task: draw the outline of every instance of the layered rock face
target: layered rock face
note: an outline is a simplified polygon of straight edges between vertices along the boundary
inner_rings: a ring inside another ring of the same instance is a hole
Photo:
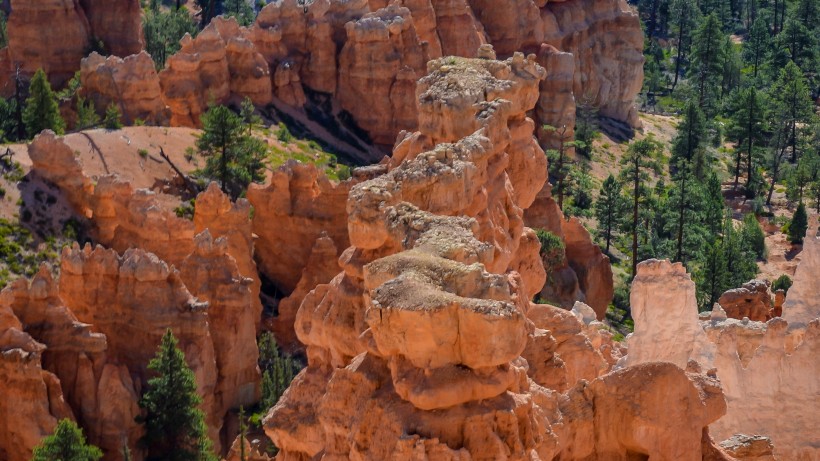
[[[682,267],[665,262],[651,261],[640,264],[632,290],[632,311],[635,318],[635,332],[629,339],[629,353],[625,360],[626,365],[663,359],[676,363],[695,360],[705,369],[714,369],[723,387],[727,404],[727,413],[709,427],[718,441],[739,433],[766,436],[773,442],[775,459],[816,460],[820,455],[816,443],[816,428],[820,422],[815,409],[820,393],[816,377],[820,372],[816,358],[820,350],[820,310],[812,307],[813,295],[806,299],[793,297],[793,305],[801,306],[793,312],[796,319],[814,319],[790,322],[785,318],[789,312],[784,306],[784,318],[776,317],[764,322],[728,318],[725,310],[719,305],[699,322],[694,301],[695,287]],[[770,459],[760,442],[742,442],[743,436],[724,444],[739,456],[744,452],[751,459]],[[811,252],[817,239],[807,241],[808,254],[799,267],[799,273],[816,275],[818,268]],[[795,284],[789,292],[796,287],[798,296],[811,292],[817,278],[797,275]]]
[[[723,414],[724,404],[718,383],[692,365],[688,373],[672,364],[651,364],[604,375],[619,354],[605,333],[596,329],[592,308],[579,306],[574,313],[528,303],[546,279],[531,231],[523,226],[523,210],[532,204],[545,181],[544,156],[533,137],[533,123],[525,115],[536,103],[544,70],[531,58],[518,54],[506,61],[443,58],[428,64],[429,75],[419,82],[419,132],[406,134],[396,148],[386,174],[353,186],[347,204],[350,246],[339,259],[344,271],[308,294],[297,313],[296,332],[307,348],[309,363],[265,419],[265,430],[281,450],[280,459],[456,459],[561,460],[702,459],[701,442],[705,426]],[[638,386],[658,398],[644,403],[634,387]],[[560,354],[570,358],[591,363],[566,365]]]
[[[124,123],[132,124],[138,119],[150,124],[161,125],[168,123],[168,116],[162,97],[159,79],[152,58],[145,52],[132,55],[124,59],[113,56],[104,58],[95,52],[81,61],[81,94],[93,102],[97,111],[102,113],[111,104],[115,104],[121,111]]]
[[[52,84],[61,88],[80,68],[80,62],[91,47],[101,42],[103,48],[120,57],[138,53],[143,47],[141,12],[138,0],[120,0],[113,2],[98,0],[14,0],[11,4],[11,13],[8,19],[8,33],[9,41],[6,54],[0,61],[0,71],[5,79],[14,72],[18,65],[24,74],[31,75],[40,67],[47,73]],[[3,88],[2,92],[6,94],[14,88]]]

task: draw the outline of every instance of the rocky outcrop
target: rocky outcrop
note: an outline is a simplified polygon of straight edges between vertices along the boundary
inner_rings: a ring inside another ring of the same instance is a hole
[[[140,430],[134,419],[140,413],[137,404],[138,394],[127,368],[110,361],[107,356],[108,344],[106,335],[93,331],[91,325],[80,323],[59,296],[57,283],[53,280],[49,269],[43,266],[40,271],[30,282],[20,279],[0,294],[0,304],[10,306],[28,333],[44,346],[41,362],[43,368],[54,374],[56,386],[49,388],[49,394],[64,400],[63,417],[70,417],[86,428],[90,442],[113,454],[121,451],[123,444],[134,446],[140,434]]]
[[[768,436],[774,445],[774,454],[777,459],[814,460],[819,456],[812,428],[820,424],[813,404],[820,396],[816,378],[820,372],[816,358],[820,347],[820,319],[815,318],[803,324],[790,325],[786,320],[776,317],[764,323],[730,318],[719,304],[699,323],[696,316],[695,288],[682,266],[664,261],[648,261],[640,264],[632,290],[632,313],[635,320],[635,332],[629,339],[629,352],[624,364],[660,360],[679,363],[685,360],[695,360],[706,370],[714,369],[723,387],[727,405],[726,414],[709,426],[716,440],[727,439],[738,433]],[[811,270],[811,258],[801,261]]]
[[[616,354],[602,334],[592,340],[594,310],[580,305],[573,314],[553,307],[541,315],[529,301],[544,282],[544,272],[523,276],[515,269],[537,265],[538,244],[532,245],[532,232],[523,226],[523,210],[532,204],[545,179],[542,153],[533,139],[533,124],[525,115],[535,104],[544,71],[530,58],[517,54],[506,62],[442,58],[430,63],[430,75],[419,82],[419,132],[403,135],[385,174],[352,187],[347,205],[350,246],[339,259],[344,269],[328,284],[320,285],[303,300],[296,317],[296,333],[306,345],[309,363],[264,420],[265,430],[280,449],[282,459],[332,458],[337,459],[512,459],[623,460],[643,458],[700,460],[704,427],[721,415],[724,407],[718,383],[692,366],[689,374],[672,364],[650,364],[604,375]],[[559,350],[574,351],[592,366],[575,368],[572,375],[594,380],[568,383]],[[534,381],[571,388],[565,395],[542,387]],[[634,390],[638,386],[657,397],[645,403]],[[564,327],[560,342],[546,329]],[[540,320],[536,328],[529,316]]]
[[[105,0],[78,0],[88,20],[92,34],[92,39],[98,42],[103,49],[116,56],[124,57],[140,53],[144,45],[143,31],[141,17],[141,9],[139,0],[120,0],[113,2]]]
[[[574,91],[575,71],[575,59],[571,52],[563,52],[548,44],[542,44],[538,53],[538,61],[547,71],[547,76],[540,86],[541,97],[536,108],[536,114],[540,122],[553,128],[552,130],[540,128],[537,132],[538,139],[546,149],[557,149],[569,139],[573,139],[576,116],[576,101]]]
[[[335,184],[330,182],[314,165],[292,162],[274,172],[268,186],[251,185],[248,192],[248,199],[254,208],[253,232],[258,236],[255,246],[260,271],[286,293],[292,292],[299,281],[302,270],[306,267],[314,243],[324,231],[338,249],[348,248],[349,241],[345,208],[350,189],[358,181],[354,179]],[[270,226],[273,221],[278,226]]]
[[[15,72],[18,65],[24,75],[30,76],[41,67],[47,74],[53,86],[61,87],[81,68],[80,62],[90,49],[100,48],[120,57],[139,53],[143,46],[141,12],[138,0],[124,0],[113,2],[98,0],[14,0],[11,4],[11,13],[8,18],[8,45],[5,59],[0,57],[0,81],[6,80]],[[6,84],[0,91],[5,95],[13,94],[13,88]]]
[[[8,17],[7,29],[8,37],[9,67],[5,72],[12,73],[18,65],[24,74],[31,75],[38,69],[43,69],[48,75],[52,85],[60,87],[68,81],[80,67],[80,62],[91,44],[90,37],[90,26],[85,14],[77,1],[71,0],[45,0],[41,1],[15,0],[11,2],[12,13]],[[12,88],[3,91],[14,91]]]
[[[783,317],[789,324],[791,328],[801,328],[820,316],[820,299],[817,295],[820,290],[820,282],[817,275],[820,270],[820,238],[815,236],[817,232],[815,227],[811,227],[807,233],[807,237],[804,241],[801,261],[795,273],[792,286],[789,290],[782,308],[783,312]]]
[[[738,434],[720,443],[721,448],[738,460],[763,461],[774,461],[773,448],[774,448],[770,439],[763,436],[750,436],[743,434]]]
[[[752,280],[741,287],[727,291],[719,298],[718,302],[729,318],[740,319],[747,318],[753,321],[765,322],[776,316],[774,310],[772,303],[772,296],[769,290],[769,283],[764,280]]]
[[[648,362],[661,361],[670,362],[685,368],[691,359],[706,364],[703,359],[713,354],[714,346],[708,340],[698,319],[695,285],[681,263],[671,263],[667,260],[647,260],[637,265],[637,276],[633,279],[630,295],[631,314],[635,325],[635,331],[628,338],[629,352],[626,358],[626,364],[630,366]]]
[[[28,148],[28,155],[32,162],[32,170],[40,177],[58,186],[75,212],[82,216],[88,216],[91,212],[87,197],[93,193],[94,186],[90,178],[85,175],[79,162],[69,146],[51,130],[45,130],[34,138]]]
[[[182,38],[180,51],[167,59],[166,67],[159,74],[164,100],[171,110],[171,123],[176,126],[199,126],[201,116],[211,101],[221,105],[230,101],[238,102],[247,97],[256,105],[263,106],[270,102],[272,86],[270,69],[262,54],[257,51],[250,39],[248,29],[239,27],[235,19],[216,18],[194,40],[189,36]]]
[[[368,132],[372,141],[378,145],[393,146],[399,131],[415,129],[416,113],[415,89],[417,80],[423,75],[429,54],[421,44],[409,9],[391,5],[386,8],[365,15],[360,19],[346,24],[347,40],[339,56],[339,74],[337,96],[341,108],[349,112],[361,127]]]
[[[107,107],[112,104],[116,105],[122,114],[124,124],[132,124],[138,120],[151,124],[159,125],[168,124],[168,115],[162,97],[159,79],[152,58],[145,52],[132,55],[124,59],[113,56],[105,58],[95,52],[81,61],[81,94],[92,102],[99,113],[104,113]]]

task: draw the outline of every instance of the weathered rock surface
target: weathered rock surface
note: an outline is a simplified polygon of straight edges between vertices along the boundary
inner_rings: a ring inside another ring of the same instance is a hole
[[[814,403],[820,399],[820,389],[816,378],[820,372],[816,358],[820,344],[820,319],[790,325],[785,319],[777,317],[765,323],[727,318],[727,314],[719,304],[705,320],[698,322],[694,298],[695,288],[682,266],[664,261],[641,262],[632,290],[632,311],[635,321],[635,332],[629,339],[629,351],[625,364],[648,361],[663,360],[679,363],[684,360],[696,360],[704,369],[714,370],[723,387],[727,405],[726,414],[709,427],[716,440],[727,439],[738,433],[768,436],[774,445],[774,455],[777,459],[816,460],[819,455],[814,428],[820,424]],[[807,257],[802,263],[812,272],[812,259]],[[803,305],[800,298],[792,298],[801,306],[811,305],[811,300]],[[805,278],[811,285],[816,277]],[[802,316],[811,311],[798,309]]]
[[[720,443],[720,446],[735,458],[740,460],[763,461],[774,461],[773,447],[771,440],[766,437],[760,436],[750,436],[742,434],[738,434]]]
[[[630,302],[632,317],[635,323],[635,330],[628,340],[629,352],[626,358],[626,364],[630,366],[648,362],[661,361],[671,362],[683,368],[691,359],[706,365],[703,358],[713,356],[714,345],[708,340],[698,319],[697,302],[695,296],[695,285],[687,273],[685,267],[679,263],[671,263],[667,260],[649,260],[638,264],[638,272],[632,283]]]
[[[718,302],[725,312],[728,317],[741,320],[747,318],[753,321],[765,322],[776,316],[774,312],[774,308],[772,304],[772,296],[769,290],[769,282],[762,280],[752,280],[741,287],[727,291],[719,298]]]
[[[820,281],[817,275],[820,271],[820,238],[814,237],[816,230],[813,226],[808,232],[804,242],[801,262],[796,271],[792,286],[789,290],[783,306],[783,318],[788,322],[791,328],[801,328],[820,316],[820,298],[817,294],[820,290]]]
[[[625,460],[639,458],[700,460],[704,427],[721,415],[725,406],[718,382],[693,366],[689,374],[672,364],[649,364],[604,375],[621,352],[596,327],[591,307],[578,305],[573,312],[528,303],[544,282],[544,275],[522,277],[516,270],[539,262],[531,231],[523,227],[523,210],[532,204],[545,181],[543,155],[533,140],[533,123],[524,115],[535,105],[544,71],[530,58],[518,54],[506,61],[437,59],[429,65],[430,74],[419,83],[420,132],[405,134],[396,147],[388,173],[352,187],[347,205],[350,246],[339,259],[344,271],[306,296],[296,316],[296,333],[306,345],[309,363],[264,420],[265,431],[281,449],[280,459],[510,459]],[[584,362],[569,368],[560,351]],[[546,385],[573,389],[564,394],[540,386],[535,379]],[[636,386],[653,396],[645,406]]]
[[[349,245],[345,206],[350,189],[358,181],[354,179],[335,184],[330,182],[314,165],[292,162],[274,172],[268,186],[251,185],[248,194],[248,199],[254,208],[253,232],[259,237],[255,245],[259,270],[285,292],[289,293],[294,290],[301,276],[301,272],[307,265],[313,245],[324,231],[340,251]],[[278,223],[274,227],[269,223]]]
[[[124,57],[140,53],[144,45],[143,31],[141,17],[141,9],[139,0],[119,0],[115,1],[101,0],[78,0],[88,20],[92,33],[92,39],[99,41],[104,49],[116,56]]]
[[[41,67],[48,75],[53,86],[62,87],[81,67],[80,62],[92,46],[101,43],[104,49],[119,57],[139,53],[143,46],[141,12],[138,0],[121,0],[114,2],[99,0],[14,0],[11,4],[11,13],[8,19],[8,35],[9,39],[6,56],[0,57],[0,81],[7,81],[19,65],[23,74],[30,76]],[[4,95],[12,94],[13,88],[6,85],[0,89]]]
[[[429,54],[421,45],[409,9],[391,5],[386,8],[364,15],[361,19],[346,24],[347,41],[339,56],[339,82],[337,96],[341,107],[350,113],[361,127],[368,132],[374,143],[392,147],[398,133],[403,129],[415,130],[416,113],[415,90],[418,79],[423,76]]]
[[[238,102],[247,97],[256,105],[263,106],[270,102],[272,94],[272,86],[270,69],[262,54],[258,52],[249,37],[248,29],[239,27],[235,19],[216,18],[194,40],[188,35],[181,40],[182,47],[179,52],[168,58],[166,66],[159,74],[163,96],[172,113],[171,123],[176,126],[199,126],[201,114],[205,112],[210,101],[221,104],[231,101]]]
[[[43,69],[47,74],[52,84],[59,87],[68,81],[80,67],[80,62],[90,45],[90,26],[85,14],[77,1],[71,0],[44,0],[40,1],[14,0],[11,4],[12,12],[9,16],[7,25],[9,58],[8,67],[4,72],[11,73],[19,65],[22,72],[27,75],[31,75],[38,69]],[[3,91],[14,91],[10,89]]]
[[[158,125],[167,124],[168,116],[162,97],[159,78],[150,55],[145,52],[129,56],[124,59],[113,56],[105,58],[95,52],[82,60],[81,71],[81,94],[92,102],[99,113],[104,113],[109,104],[115,104],[121,111],[124,123],[132,124],[137,120]]]

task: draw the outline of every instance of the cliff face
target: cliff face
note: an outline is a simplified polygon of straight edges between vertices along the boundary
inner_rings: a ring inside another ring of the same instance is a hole
[[[281,449],[281,459],[308,459],[318,456],[339,459],[511,459],[625,460],[637,458],[700,460],[704,428],[726,410],[719,384],[692,364],[687,372],[671,364],[650,364],[605,375],[621,352],[608,333],[598,329],[591,307],[579,305],[572,314],[554,307],[530,305],[529,300],[540,288],[545,277],[530,230],[523,226],[523,210],[532,204],[544,182],[544,156],[532,137],[533,123],[525,115],[536,103],[544,70],[531,58],[518,54],[506,61],[446,58],[432,61],[418,87],[420,131],[406,134],[396,148],[386,174],[353,186],[347,204],[350,245],[339,260],[344,269],[328,284],[320,285],[305,297],[296,317],[296,332],[307,348],[309,364],[264,420],[266,432]],[[640,401],[633,390],[639,381],[658,399]],[[490,55],[486,47],[478,55]]]

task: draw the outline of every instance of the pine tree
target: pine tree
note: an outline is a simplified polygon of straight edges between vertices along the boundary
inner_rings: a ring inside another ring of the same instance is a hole
[[[638,237],[641,225],[641,212],[649,194],[647,186],[649,181],[649,173],[658,170],[657,158],[662,151],[662,145],[651,137],[634,142],[630,145],[626,154],[621,161],[622,168],[620,174],[620,180],[625,184],[629,185],[629,192],[632,204],[631,208],[632,216],[630,220],[625,220],[627,229],[632,234],[632,267],[631,276],[635,277],[638,260]]]
[[[121,129],[123,125],[121,121],[122,115],[120,110],[117,104],[113,102],[107,107],[105,117],[103,123],[106,129],[111,130],[116,130]]]
[[[68,419],[62,419],[58,424],[53,434],[44,438],[40,445],[34,448],[33,453],[32,461],[97,461],[102,457],[102,453],[96,446],[88,445],[81,429],[72,421]]]
[[[254,21],[255,17],[254,10],[247,0],[222,0],[224,16],[235,17],[240,25],[244,26],[248,26]]]
[[[750,249],[758,259],[764,259],[766,255],[765,235],[756,217],[752,212],[744,216],[743,223],[740,231],[741,233],[741,238],[745,247]]]
[[[262,372],[262,397],[261,406],[266,409],[274,406],[287,389],[294,377],[298,372],[301,367],[290,357],[280,352],[276,343],[274,336],[270,333],[264,333],[259,340],[259,365]]]
[[[38,69],[31,81],[30,87],[29,91],[30,95],[26,101],[23,113],[23,121],[30,139],[44,130],[49,129],[58,134],[63,134],[65,127],[65,123],[61,117],[59,108],[56,97],[52,89],[45,73],[42,69]]]
[[[148,380],[147,390],[138,403],[146,414],[138,420],[145,425],[145,434],[141,440],[141,445],[147,450],[147,460],[182,461],[216,461],[212,449],[212,443],[207,436],[203,412],[198,407],[202,400],[197,391],[195,376],[185,361],[185,356],[178,347],[178,342],[169,328],[163,337],[155,358],[150,361],[148,368],[158,375]]]
[[[713,13],[705,18],[694,34],[693,45],[691,56],[690,76],[695,81],[698,97],[698,105],[705,109],[712,105],[713,101],[717,96],[713,90],[720,87],[720,78],[723,68],[725,46],[724,48],[725,37],[722,31],[718,16]]]
[[[707,310],[713,306],[724,292],[727,285],[727,262],[722,242],[719,241],[712,244],[708,244],[698,264],[699,269],[695,275],[697,291],[699,302],[700,310]]]
[[[626,204],[621,195],[622,188],[620,183],[611,173],[604,182],[599,193],[598,199],[595,205],[595,212],[598,223],[598,230],[605,242],[605,253],[609,254],[612,238],[615,237],[621,222]]]
[[[96,127],[100,123],[100,119],[97,113],[92,100],[87,100],[82,97],[78,96],[76,105],[78,117],[76,127],[77,130],[83,130]]]
[[[213,106],[202,116],[203,132],[196,144],[199,152],[207,158],[205,168],[201,171],[206,177],[215,179],[219,182],[223,192],[236,199],[242,194],[251,182],[257,182],[264,179],[263,172],[264,165],[262,161],[267,148],[264,142],[247,134],[243,128],[243,119],[225,106]]]
[[[693,32],[697,25],[699,11],[696,5],[690,0],[673,0],[670,8],[673,21],[677,30],[677,52],[675,60],[674,80],[672,87],[672,92],[676,89],[683,65],[684,61],[688,58],[692,43],[692,38]]]
[[[789,241],[794,244],[799,244],[803,242],[808,228],[808,217],[804,203],[800,203],[794,213],[788,229]]]
[[[149,11],[143,17],[143,33],[145,40],[145,49],[151,56],[158,71],[163,69],[168,57],[176,53],[181,48],[180,41],[186,33],[194,37],[198,31],[198,27],[185,8],[167,12],[155,11]]]
[[[676,167],[683,162],[688,164],[695,160],[696,153],[704,147],[704,140],[706,137],[706,122],[705,117],[699,106],[694,101],[690,101],[686,106],[684,110],[683,118],[678,128],[677,134],[673,140],[671,149],[672,155],[670,166]]]
[[[769,52],[771,45],[771,39],[768,28],[765,22],[762,18],[758,18],[753,24],[749,33],[749,37],[743,49],[743,55],[745,60],[753,65],[753,76],[756,80],[758,76],[759,69],[765,60]]]
[[[807,82],[801,70],[794,62],[790,61],[781,71],[778,80],[773,87],[773,100],[776,112],[775,120],[784,125],[792,153],[791,162],[795,163],[799,156],[797,147],[799,143],[798,126],[810,121],[813,111],[813,106]]]
[[[746,186],[751,185],[754,166],[754,147],[757,142],[761,142],[763,137],[763,126],[766,115],[763,100],[760,94],[753,86],[744,90],[735,93],[731,106],[731,138],[737,141],[735,165],[735,190],[738,186],[743,160],[743,154],[745,148],[746,167],[748,175]]]

